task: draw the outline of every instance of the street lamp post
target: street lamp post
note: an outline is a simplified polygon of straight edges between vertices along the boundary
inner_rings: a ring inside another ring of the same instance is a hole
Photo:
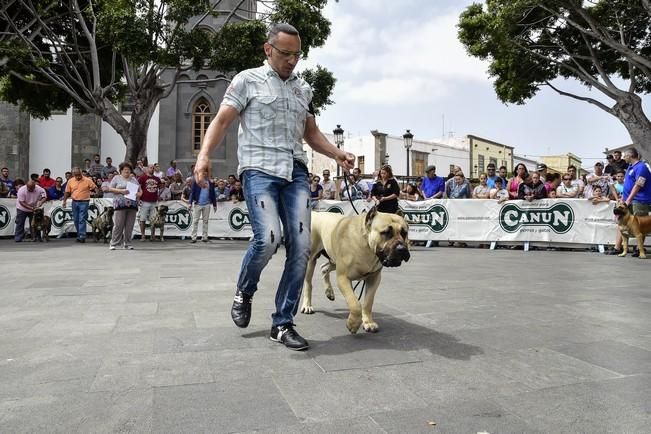
[[[333,131],[335,144],[339,150],[342,146],[343,148],[344,140],[344,131],[338,123],[337,128],[336,127]],[[340,175],[340,167],[341,166],[337,165],[337,177],[341,176]]]
[[[407,129],[405,134],[403,134],[404,147],[405,147],[407,155],[407,164],[406,168],[408,169],[406,171],[407,179],[410,175],[410,162],[409,153],[411,146],[412,148],[413,137],[414,137],[412,133],[411,133],[409,129]]]

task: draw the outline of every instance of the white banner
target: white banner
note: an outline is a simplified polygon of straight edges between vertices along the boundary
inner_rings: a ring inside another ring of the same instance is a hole
[[[416,202],[400,201],[400,205],[410,226],[409,239],[420,241],[430,240],[441,241],[518,241],[584,244],[614,244],[616,226],[613,217],[614,202],[594,204],[584,199],[549,199],[530,202],[524,201],[510,201],[500,204],[493,200],[463,199],[444,199]],[[248,238],[252,235],[246,203],[219,202],[215,213],[211,208],[208,234],[212,237]],[[164,234],[171,237],[190,236],[192,225],[192,213],[183,202],[179,201],[163,202],[169,207]],[[71,208],[63,209],[61,201],[46,202],[45,208],[52,220],[51,236],[56,236],[63,232],[74,232]],[[16,212],[14,199],[0,199],[0,236],[13,236]],[[322,200],[315,205],[315,211],[340,213],[346,215],[355,215],[351,202]],[[90,222],[113,202],[109,199],[93,199],[90,204],[88,222]],[[359,213],[371,208],[370,202],[359,200],[354,205]],[[139,235],[139,227],[137,223],[133,232]]]

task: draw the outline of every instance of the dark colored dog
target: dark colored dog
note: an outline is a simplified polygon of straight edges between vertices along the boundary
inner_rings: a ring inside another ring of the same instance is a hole
[[[159,236],[160,241],[164,241],[164,229],[166,217],[168,210],[168,206],[164,205],[160,205],[155,208],[156,212],[154,214],[150,219],[151,233],[150,237],[150,241],[154,241],[155,233],[157,227],[161,236]]]
[[[111,238],[112,234],[113,226],[113,221],[114,207],[106,207],[102,213],[95,219],[91,223],[92,228],[95,238],[96,243],[102,238],[104,243],[107,243],[107,240]]]
[[[622,236],[622,249],[623,251],[619,256],[623,257],[627,255],[628,251],[628,240],[631,236],[636,238],[640,258],[646,258],[644,243],[646,234],[651,233],[651,216],[634,216],[625,204],[618,204],[613,211],[616,218],[619,230]]]
[[[36,208],[33,212],[30,221],[30,225],[32,241],[36,242],[37,240],[42,242],[44,240],[49,243],[49,234],[51,227],[51,221],[50,217],[45,215],[43,208]]]

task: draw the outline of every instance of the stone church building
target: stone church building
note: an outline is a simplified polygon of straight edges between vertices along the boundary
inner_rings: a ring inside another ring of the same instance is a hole
[[[30,173],[42,173],[43,168],[50,168],[53,176],[61,176],[73,166],[83,167],[84,158],[93,159],[94,154],[100,154],[103,164],[106,157],[112,157],[115,166],[123,160],[126,148],[121,138],[110,126],[95,115],[82,115],[70,109],[66,112],[54,113],[50,119],[43,121],[33,118],[13,105],[0,102],[0,167],[8,167],[12,178],[19,177],[28,178]],[[194,71],[190,70],[180,77],[174,90],[168,97],[160,102],[152,118],[148,132],[147,155],[149,163],[158,162],[164,171],[172,160],[176,160],[179,168],[186,174],[195,160],[206,129],[217,111],[230,81],[228,77],[219,71],[207,70]],[[222,144],[212,155],[214,177],[224,177],[237,170],[237,123],[230,128]],[[256,0],[222,0],[216,9],[229,12],[235,5],[240,7],[234,19],[255,18]],[[212,32],[222,25],[227,14],[221,14],[217,17],[205,17],[198,26]],[[129,103],[121,107],[125,118],[129,118]],[[165,81],[171,77],[163,75]]]

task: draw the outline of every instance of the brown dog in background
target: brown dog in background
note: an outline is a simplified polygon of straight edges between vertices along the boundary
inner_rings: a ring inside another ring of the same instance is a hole
[[[32,241],[44,241],[49,242],[49,233],[51,229],[51,218],[45,214],[43,208],[36,208],[33,212],[32,216],[30,220],[30,227],[31,231]]]
[[[651,233],[651,216],[636,216],[631,213],[626,204],[620,204],[615,207],[613,212],[616,217],[618,228],[622,237],[622,253],[617,256],[624,257],[628,254],[628,240],[631,236],[636,239],[639,252],[639,257],[643,259],[646,258],[644,243],[646,234]]]
[[[150,241],[154,241],[156,228],[160,229],[159,230],[159,239],[161,242],[164,241],[164,229],[166,217],[169,209],[167,205],[160,205],[155,208],[155,214],[150,218],[150,228],[151,230]]]

